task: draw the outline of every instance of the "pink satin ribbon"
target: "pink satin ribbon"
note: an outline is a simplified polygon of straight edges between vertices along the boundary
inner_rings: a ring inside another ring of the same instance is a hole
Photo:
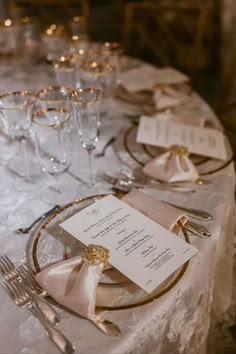
[[[102,263],[95,265],[83,260],[80,255],[51,266],[43,270],[35,276],[36,280],[48,293],[57,302],[84,317],[92,320],[99,321],[100,315],[96,310],[96,298],[97,286],[104,268],[104,264]],[[185,215],[179,210],[146,195],[142,192],[134,190],[123,197],[123,201],[133,207],[171,231],[177,233],[179,232],[178,220],[184,223],[187,219]]]
[[[195,166],[188,156],[189,155],[182,155],[176,154],[171,151],[168,151],[159,155],[151,160],[144,166],[143,171],[145,174],[160,181],[171,182],[191,181],[193,182],[197,180],[199,176],[199,174]]]

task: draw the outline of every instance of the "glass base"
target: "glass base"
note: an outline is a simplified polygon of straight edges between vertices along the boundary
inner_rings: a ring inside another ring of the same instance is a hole
[[[71,202],[75,201],[78,197],[78,192],[76,186],[70,181],[66,180],[57,185],[56,183],[48,185],[48,186],[43,189],[41,195],[41,199],[46,203],[50,205],[54,205],[58,204],[62,206]]]
[[[80,184],[78,188],[78,193],[79,191],[80,196],[84,197],[85,196],[91,196],[99,194],[105,194],[109,193],[107,186],[106,186],[102,183],[98,181],[95,181],[94,185],[83,183],[85,184]]]

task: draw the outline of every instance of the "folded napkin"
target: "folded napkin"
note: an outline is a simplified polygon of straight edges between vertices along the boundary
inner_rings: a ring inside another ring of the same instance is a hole
[[[151,65],[147,64],[140,67],[133,69],[127,71],[120,75],[121,85],[128,91],[133,93],[144,90],[153,90],[157,84],[161,85],[165,84],[166,85],[176,85],[190,81],[188,77],[180,72],[174,69],[169,67],[163,68],[158,68]]]
[[[168,182],[197,181],[199,174],[193,162],[189,158],[189,152],[186,147],[174,145],[168,151],[161,154],[151,160],[144,166],[143,171],[146,175],[150,176],[158,180]]]
[[[108,261],[109,253],[107,249],[103,247],[94,245],[90,245],[82,251],[82,254],[72,258],[50,266],[39,273],[35,276],[36,280],[48,293],[52,297],[59,303],[82,316],[98,324],[102,322],[101,314],[96,309],[96,298],[97,286],[101,276],[102,272]],[[138,210],[148,217],[174,233],[178,233],[180,229],[179,222],[183,224],[186,222],[187,218],[183,213],[177,209],[162,202],[152,198],[139,191],[135,190],[129,193],[122,198],[124,202]]]
[[[184,103],[188,101],[190,97],[188,92],[185,92],[181,91],[181,89],[177,87],[173,87],[165,85],[160,85],[155,88],[153,96],[153,99],[158,110],[168,108],[174,107]]]

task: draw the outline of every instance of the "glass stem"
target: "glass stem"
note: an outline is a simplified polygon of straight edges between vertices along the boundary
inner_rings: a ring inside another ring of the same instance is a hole
[[[92,153],[92,150],[90,149],[86,150],[88,151],[89,169],[90,179],[89,185],[92,187],[93,187],[95,183],[93,169]]]
[[[26,182],[30,182],[31,181],[30,174],[29,163],[27,150],[26,145],[26,140],[25,138],[21,138],[20,141],[20,147],[22,151],[24,160],[24,178]]]

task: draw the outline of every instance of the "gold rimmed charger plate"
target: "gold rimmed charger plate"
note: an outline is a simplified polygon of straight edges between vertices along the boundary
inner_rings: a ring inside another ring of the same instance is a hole
[[[123,143],[125,150],[128,154],[138,165],[143,166],[152,158],[165,151],[163,148],[145,144],[136,143],[137,126],[131,126],[124,132],[123,139]],[[229,165],[233,160],[233,154],[232,149],[227,138],[225,137],[226,148],[227,152],[227,159],[224,161],[205,157],[192,154],[190,155],[191,159],[197,168],[201,176],[212,174],[223,169]]]
[[[68,204],[52,214],[47,220],[43,222],[32,236],[29,244],[27,248],[27,260],[31,266],[38,272],[50,265],[74,256],[78,255],[84,246],[59,226],[60,223],[97,200],[98,200],[108,195],[106,193],[101,195],[91,196],[79,199],[72,203]],[[189,262],[187,262],[175,272],[149,295],[133,283],[122,274],[113,268],[105,272],[97,289],[96,304],[96,308],[104,310],[122,310],[141,306],[151,302],[159,298],[170,290],[180,281],[186,270]],[[187,233],[182,227],[183,237],[189,244],[189,238]],[[113,194],[119,198],[123,194]]]

